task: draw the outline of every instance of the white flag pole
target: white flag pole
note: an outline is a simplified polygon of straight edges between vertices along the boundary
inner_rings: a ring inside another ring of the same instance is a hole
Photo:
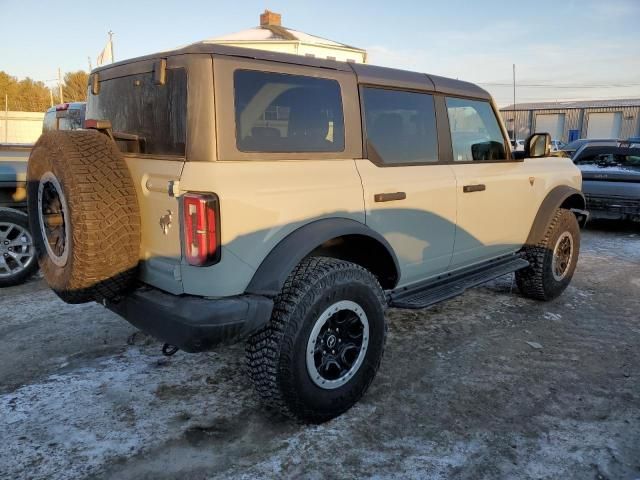
[[[111,49],[111,60],[112,64],[115,60],[114,59],[113,36],[114,34],[110,29],[108,33],[109,37],[109,41]]]

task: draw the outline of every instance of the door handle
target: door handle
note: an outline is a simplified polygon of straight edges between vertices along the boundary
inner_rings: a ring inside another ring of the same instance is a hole
[[[486,190],[486,185],[482,184],[476,184],[472,185],[467,185],[463,186],[463,191],[464,193],[468,193],[484,191]]]
[[[374,194],[374,202],[384,202],[402,200],[406,199],[406,192],[395,192],[393,193],[382,193]]]

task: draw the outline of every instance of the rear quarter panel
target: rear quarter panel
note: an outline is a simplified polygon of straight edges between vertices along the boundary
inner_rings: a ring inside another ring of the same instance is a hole
[[[182,278],[185,293],[207,296],[225,296],[243,293],[256,270],[269,252],[284,238],[298,228],[315,220],[326,218],[346,218],[365,223],[361,182],[353,160],[287,160],[283,161],[239,161],[189,162],[185,164],[180,183],[181,191],[215,192],[220,200],[220,212],[222,255],[219,263],[210,267],[194,267],[182,262]]]

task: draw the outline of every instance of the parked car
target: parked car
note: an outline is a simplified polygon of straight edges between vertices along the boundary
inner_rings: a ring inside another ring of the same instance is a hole
[[[86,109],[86,102],[69,102],[50,107],[46,112],[43,123],[43,132],[55,130],[75,130],[83,128]]]
[[[640,147],[627,147],[595,146],[587,145],[580,148],[572,158],[581,170],[583,178],[583,190],[587,200],[587,207],[594,218],[602,218],[640,220]]]
[[[32,276],[38,268],[32,236],[29,227],[27,213],[27,195],[26,180],[27,162],[33,145],[13,145],[5,144],[0,146],[0,288],[20,284]],[[82,128],[85,116],[86,102],[73,102],[59,105],[49,108],[45,114],[43,125],[43,132],[59,130],[74,130]]]
[[[585,145],[614,146],[620,145],[621,139],[577,139],[564,146],[561,150],[571,157],[581,147]]]
[[[640,147],[640,137],[629,137],[627,140],[627,141],[631,147]]]
[[[24,145],[5,145],[0,145],[0,288],[19,284],[31,277],[37,270],[37,264],[32,236],[29,230],[27,213],[26,168],[31,147]]]
[[[164,342],[164,353],[207,351],[222,343],[246,341],[247,366],[256,390],[265,403],[304,421],[323,422],[344,412],[363,396],[379,368],[385,344],[387,307],[422,309],[498,276],[513,272],[522,295],[541,300],[556,298],[569,285],[579,257],[580,224],[586,217],[579,169],[568,159],[545,159],[550,147],[549,134],[534,135],[525,143],[524,161],[512,158],[505,129],[491,96],[477,85],[447,78],[373,66],[201,43],[184,48],[101,67],[91,73],[86,125],[90,131],[47,132],[40,138],[29,161],[29,211],[45,280],[65,302],[98,301]]]

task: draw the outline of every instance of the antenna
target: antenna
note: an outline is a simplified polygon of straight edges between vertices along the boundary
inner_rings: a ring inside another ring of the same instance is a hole
[[[513,67],[513,138],[515,142],[517,140],[516,129],[516,67],[514,62]]]

